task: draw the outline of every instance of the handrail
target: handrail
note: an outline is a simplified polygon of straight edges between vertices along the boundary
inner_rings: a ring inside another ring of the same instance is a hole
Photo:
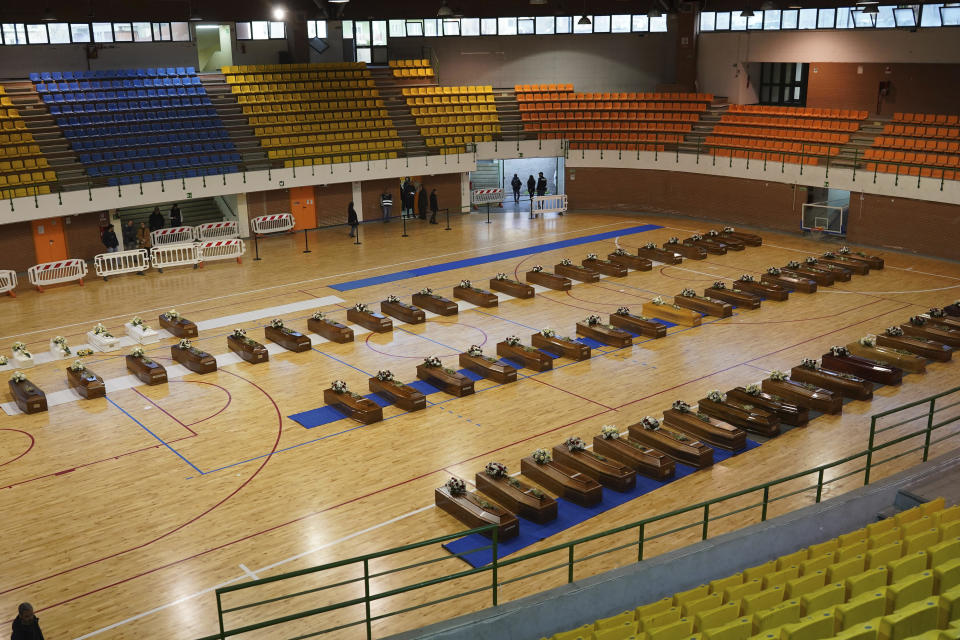
[[[497,526],[490,525],[280,575],[216,589],[216,594],[220,632],[200,640],[217,640],[298,619],[363,604],[366,609],[365,618],[313,633],[319,635],[350,626],[366,624],[367,638],[372,638],[371,622],[454,599],[490,590],[494,607],[498,604],[497,594],[500,587],[552,571],[567,568],[567,583],[574,581],[576,564],[611,553],[637,546],[637,561],[644,560],[644,542],[693,528],[700,528],[700,539],[708,539],[710,523],[749,510],[761,508],[760,522],[767,521],[769,504],[816,489],[814,503],[820,503],[824,487],[864,472],[864,486],[869,484],[872,469],[917,451],[923,451],[922,461],[927,461],[931,445],[959,435],[953,432],[933,441],[932,433],[959,420],[960,415],[934,423],[933,415],[959,403],[936,407],[937,400],[960,391],[960,386],[955,388],[872,415],[867,449],[824,464],[720,496],[600,532],[513,557],[501,559],[498,554]],[[222,608],[221,595],[326,570],[357,564],[363,564],[363,577],[325,586],[335,586],[364,580],[365,592],[363,596],[229,630],[224,629],[222,614],[301,595],[301,592],[228,609]],[[370,593],[370,577],[401,571],[437,561],[432,559],[376,574],[370,574],[370,561],[464,537],[476,533],[490,533],[492,544],[449,556],[453,558],[482,550],[492,549],[491,564],[423,580],[411,585],[395,587],[378,593]],[[419,603],[396,611],[388,611],[371,616],[370,603],[485,572],[491,572],[491,584],[457,592],[452,595]],[[878,420],[923,404],[928,405],[928,412],[910,420],[926,418],[925,427],[878,444],[875,437],[884,430],[877,427]],[[497,575],[502,570],[549,554],[566,551],[566,561],[500,582]],[[636,541],[617,545],[576,558],[576,547],[634,529],[638,531]],[[668,531],[647,535],[648,526],[678,516],[700,511],[702,516]],[[762,492],[762,500],[729,511],[711,514],[711,507],[755,492]],[[918,436],[924,436],[923,444],[875,462],[874,454]],[[816,483],[771,498],[770,489],[812,475],[817,474]],[[825,471],[865,458],[864,464],[833,478],[825,479]]]

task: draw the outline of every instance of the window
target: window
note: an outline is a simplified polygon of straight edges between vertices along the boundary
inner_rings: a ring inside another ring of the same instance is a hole
[[[701,12],[700,17],[700,31],[714,31],[716,23],[716,12]]]
[[[252,38],[251,27],[251,22],[235,22],[236,30],[236,36],[237,40],[249,40]]]
[[[875,24],[875,14],[868,14],[860,10],[855,10],[851,12],[854,20],[854,26],[857,28],[872,28]]]
[[[764,21],[763,30],[780,30],[781,10],[764,10]]]
[[[536,33],[545,35],[554,34],[555,30],[555,21],[553,16],[549,16],[545,17],[536,17]]]
[[[747,23],[747,18],[743,17],[739,11],[735,11],[737,12],[732,12],[731,19],[731,30],[736,31],[745,31]]]
[[[353,39],[354,37],[353,20],[342,20],[342,37],[345,39]]]
[[[758,94],[760,104],[775,105],[805,106],[806,91],[807,89],[808,65],[803,63],[761,63],[760,84]]]
[[[460,23],[458,19],[445,19],[442,21],[443,29],[443,36],[456,36],[460,35]]]
[[[251,29],[252,39],[257,40],[264,40],[269,39],[269,29],[267,21],[253,21],[251,24]]]
[[[573,24],[574,33],[580,33],[580,34],[593,32],[593,24],[594,16],[574,16],[574,26]],[[586,24],[580,24],[580,20],[584,17],[589,18],[589,22]]]
[[[748,30],[763,30],[763,11],[756,11],[753,16],[747,18],[747,26]]]
[[[440,21],[437,19],[426,19],[423,21],[424,27],[424,37],[437,37],[440,33]]]
[[[721,31],[731,30],[731,12],[718,12],[716,18],[716,30]]]
[[[406,23],[406,32],[408,37],[422,37],[424,34],[423,21],[419,20],[408,20]]]
[[[354,36],[356,47],[367,47],[371,45],[371,26],[369,21],[356,21],[354,24]]]
[[[594,16],[593,23],[593,33],[609,33],[611,24],[610,16]]]
[[[271,21],[269,24],[269,35],[271,39],[285,39],[285,23],[280,21]]]
[[[25,26],[29,44],[48,44],[48,36],[46,26],[45,24],[30,24]]]
[[[93,23],[92,26],[94,41],[100,43],[106,43],[113,42],[113,27],[112,23]]]
[[[556,23],[555,32],[558,34],[568,34],[572,33],[572,17],[556,17]]]
[[[374,46],[386,46],[387,42],[387,22],[380,20],[378,21],[373,21],[371,26],[372,30],[372,41]]]
[[[940,27],[941,25],[940,9],[942,5],[938,4],[920,5],[920,27]]]
[[[535,33],[535,22],[533,17],[517,17],[517,31],[518,35],[531,35]]]
[[[498,18],[498,33],[501,35],[517,35],[517,18]]]
[[[817,23],[817,29],[831,29],[835,27],[836,19],[836,9],[820,9],[818,14]]]
[[[152,25],[148,22],[136,22],[132,24],[133,30],[133,38],[135,42],[150,42],[153,40],[152,33]]]
[[[113,23],[114,31],[114,38],[116,42],[133,42],[133,33],[131,23]]]
[[[171,41],[171,32],[170,23],[152,23],[153,39],[156,41]]]
[[[629,33],[631,29],[631,15],[615,15],[611,17],[611,32],[616,33]]]
[[[361,47],[357,46],[356,49],[356,61],[359,62],[372,63],[371,47]]]
[[[319,21],[307,20],[308,38],[314,38],[327,39],[327,25],[326,21],[320,20]],[[404,21],[400,21],[402,25]]]
[[[70,43],[70,31],[68,23],[48,23],[47,26],[49,34],[49,40],[51,44]]]
[[[649,18],[649,30],[653,33],[665,33],[668,31],[667,22],[667,15],[661,15],[663,16]]]
[[[941,26],[956,26],[960,25],[960,7],[953,3],[953,6],[949,6],[945,5],[940,8]]]
[[[75,43],[89,43],[91,40],[90,25],[85,23],[84,24],[70,23],[70,29],[71,41]]]
[[[480,19],[476,18],[461,18],[461,36],[480,36]]]
[[[405,20],[389,20],[389,34],[391,38],[406,37],[406,24]]]
[[[799,29],[816,29],[817,25],[817,9],[799,9]]]
[[[3,43],[7,45],[27,44],[26,32],[23,24],[8,24],[6,23],[2,25],[3,37]]]
[[[798,29],[799,14],[798,10],[794,9],[792,10],[783,10],[781,13],[781,29]]]
[[[894,19],[897,27],[913,27],[917,26],[915,9],[911,8],[904,9],[893,9]]]
[[[837,29],[850,29],[854,27],[853,20],[850,7],[842,7],[837,9],[836,26]]]
[[[497,35],[497,18],[482,18],[481,21],[481,35]]]
[[[877,13],[876,28],[894,28],[896,24],[893,12],[894,7],[890,6],[879,6],[879,15]]]

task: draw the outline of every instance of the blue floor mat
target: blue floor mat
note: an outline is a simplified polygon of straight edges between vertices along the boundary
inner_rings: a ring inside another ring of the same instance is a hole
[[[288,416],[291,419],[299,423],[305,428],[310,429],[337,421],[348,417],[348,416],[332,406],[326,405],[325,406],[299,413]],[[375,393],[363,395],[374,402],[381,407],[387,407],[393,404],[384,397]]]
[[[676,476],[666,481],[659,481],[638,474],[636,487],[632,491],[620,492],[603,488],[601,504],[591,507],[583,507],[558,497],[558,517],[549,523],[538,524],[521,517],[518,537],[498,543],[498,557],[503,557],[514,553],[598,515],[695,472],[693,467],[677,463],[676,468]],[[479,534],[473,534],[441,546],[453,554],[465,554],[459,557],[476,569],[492,562],[492,550],[488,549],[464,553],[489,545],[489,539]],[[748,439],[746,448],[738,452],[730,452],[714,447],[714,462],[718,463],[761,445],[756,442]]]

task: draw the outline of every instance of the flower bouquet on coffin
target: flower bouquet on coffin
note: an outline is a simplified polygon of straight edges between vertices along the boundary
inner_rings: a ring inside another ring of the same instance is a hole
[[[422,364],[417,366],[417,377],[449,394],[460,397],[474,393],[474,381],[454,370],[444,367],[440,359],[434,355],[424,359]]]
[[[611,324],[603,323],[599,315],[591,315],[576,324],[576,333],[581,336],[595,340],[606,345],[621,348],[632,346],[633,342],[633,336],[626,331]]]
[[[120,349],[120,340],[107,330],[102,323],[98,323],[92,330],[86,333],[89,344],[99,351],[106,352],[114,351]]]
[[[14,366],[21,369],[33,367],[35,363],[32,354],[27,349],[26,345],[22,342],[17,341],[12,345],[13,365]]]
[[[49,341],[49,349],[51,356],[55,359],[64,359],[72,356],[73,354],[71,349],[68,344],[66,339],[62,336],[56,336]]]
[[[351,418],[365,424],[369,424],[383,420],[382,408],[375,402],[349,390],[345,381],[337,380],[332,383],[330,387],[324,390],[324,402],[328,405],[333,406]]]
[[[459,354],[459,362],[460,366],[493,381],[502,384],[517,381],[517,369],[510,365],[501,362],[495,358],[484,355],[480,346],[472,345],[466,352]]]
[[[81,360],[77,359],[67,368],[67,375],[69,384],[85,399],[89,399],[105,397],[105,385],[103,379],[98,376],[93,372],[87,369]]]
[[[29,414],[47,411],[47,401],[44,393],[31,382],[22,371],[16,370],[9,379],[8,385],[11,393],[19,409],[26,414]]]
[[[139,344],[151,344],[159,341],[159,333],[144,323],[143,319],[139,317],[135,317],[129,323],[124,324],[126,334]]]

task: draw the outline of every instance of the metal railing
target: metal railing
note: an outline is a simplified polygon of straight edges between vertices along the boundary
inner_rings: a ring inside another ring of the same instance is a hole
[[[934,434],[952,425],[960,426],[960,410],[945,414],[951,409],[960,407],[960,386],[872,416],[867,449],[823,465],[608,530],[505,559],[498,555],[497,527],[492,525],[289,573],[216,589],[219,632],[200,640],[222,639],[336,611],[347,617],[351,608],[357,608],[355,619],[339,619],[330,627],[312,630],[296,638],[314,637],[363,625],[366,638],[373,639],[372,623],[477,594],[489,593],[487,603],[497,606],[507,586],[554,572],[562,572],[562,582],[553,585],[540,580],[536,592],[574,581],[578,565],[622,551],[619,566],[644,560],[651,543],[660,540],[677,543],[675,549],[717,534],[717,523],[740,514],[759,511],[758,522],[767,520],[773,507],[792,497],[800,497],[803,504],[785,507],[783,513],[822,500],[825,491],[850,478],[846,490],[869,484],[876,469],[920,451],[922,461],[928,460],[932,447],[960,434],[960,429],[948,430],[934,438]],[[263,606],[277,607],[277,603],[304,596],[313,596],[327,590],[362,583],[364,593],[309,609],[229,628],[223,617]],[[223,597],[283,582],[351,567],[359,573],[354,578],[342,579],[256,601],[224,608]],[[491,551],[491,562],[482,566],[438,575],[376,592],[370,581],[403,572],[437,566],[443,562],[481,551]],[[458,539],[473,534],[491,535],[491,544],[455,554],[445,554],[373,573],[370,563]],[[429,588],[476,576],[482,578],[439,598],[425,593]],[[510,567],[528,566],[555,553],[564,559],[518,575],[508,575]],[[408,593],[412,602],[394,610],[372,612],[372,606]],[[732,530],[753,524],[753,516],[745,522],[732,522]],[[747,504],[729,505],[721,513],[720,506],[747,497]],[[923,405],[924,411],[903,419],[904,413]],[[876,453],[890,449],[890,455],[878,460]],[[921,429],[908,430],[917,420],[924,422]],[[815,475],[815,481],[787,486]],[[897,419],[892,425],[881,424],[891,415]],[[425,622],[421,617],[412,624],[421,627]],[[601,540],[600,551],[589,548]],[[472,610],[489,606],[479,602]],[[590,575],[613,568],[608,565]],[[689,531],[689,539],[677,535]],[[621,536],[626,542],[615,541],[614,536]],[[512,595],[530,595],[530,590]],[[855,480],[862,473],[864,481]],[[577,549],[587,551],[577,556]]]

